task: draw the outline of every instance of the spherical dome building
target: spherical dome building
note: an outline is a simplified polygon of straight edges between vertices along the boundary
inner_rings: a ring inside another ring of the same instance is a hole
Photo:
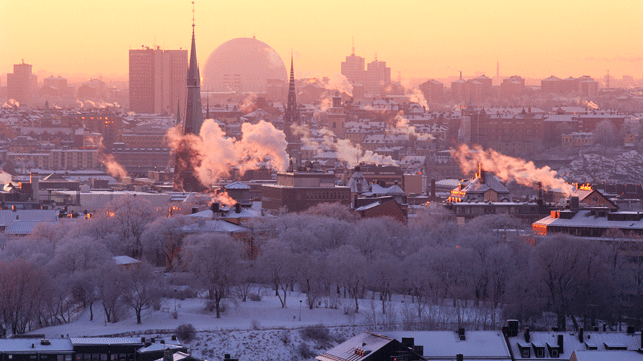
[[[223,92],[227,91],[244,92],[265,92],[268,81],[282,81],[287,85],[287,70],[281,58],[275,50],[265,43],[258,40],[254,38],[238,38],[230,40],[222,44],[211,53],[206,62],[203,73],[203,83],[202,88],[207,91]]]

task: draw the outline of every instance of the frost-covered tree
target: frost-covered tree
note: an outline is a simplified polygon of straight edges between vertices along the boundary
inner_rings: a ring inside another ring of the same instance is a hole
[[[186,269],[194,274],[197,280],[199,285],[207,291],[208,299],[214,303],[217,318],[221,318],[221,311],[220,302],[227,294],[231,287],[237,284],[238,280],[238,275],[237,271],[241,269],[242,253],[242,248],[240,244],[227,235],[215,234],[205,234],[186,237],[182,252],[182,256]]]
[[[360,294],[366,285],[366,269],[367,263],[365,257],[354,247],[350,245],[345,245],[329,252],[328,259],[329,272],[332,278],[337,285],[341,285],[348,294],[355,302],[355,312],[359,312],[359,302]]]
[[[269,282],[275,287],[276,294],[279,298],[282,307],[285,308],[287,304],[287,292],[293,285],[297,281],[301,264],[300,260],[292,250],[289,244],[277,239],[274,239],[267,242],[262,248],[256,264],[258,272],[264,275],[264,281]]]
[[[148,224],[141,238],[142,245],[147,259],[152,260],[158,258],[162,258],[162,264],[168,271],[172,271],[176,265],[177,258],[180,250],[183,233],[176,231],[180,228],[193,222],[194,220],[183,215],[178,215],[171,217],[160,217]],[[157,260],[158,265],[161,265]]]
[[[143,250],[142,243],[142,236],[148,224],[152,222],[156,217],[157,213],[148,200],[137,198],[134,196],[123,196],[110,201],[106,206],[102,213],[102,217],[107,220],[107,224],[111,227],[112,232],[118,235],[120,241],[124,252],[128,255],[135,258],[141,258]]]
[[[43,269],[24,259],[16,259],[8,261],[0,261],[0,305],[0,318],[4,324],[11,328],[12,334],[22,334],[26,332],[30,323],[36,320],[43,307],[49,286],[49,279]]]
[[[161,283],[159,277],[155,275],[150,265],[146,263],[142,263],[130,269],[123,272],[123,302],[134,310],[136,315],[137,324],[141,324],[141,315],[142,311],[151,307],[160,300]]]

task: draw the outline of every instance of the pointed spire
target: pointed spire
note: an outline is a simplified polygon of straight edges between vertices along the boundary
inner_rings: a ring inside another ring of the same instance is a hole
[[[354,39],[354,35],[352,38],[352,51],[351,55],[354,56],[355,56],[355,50]]]
[[[203,119],[202,107],[200,89],[200,74],[197,60],[195,34],[194,9],[194,2],[192,2],[193,6],[193,21],[192,26],[193,28],[192,37],[190,59],[187,77],[187,103],[185,111],[184,124],[184,133],[199,134]]]
[[[180,100],[177,100],[177,104],[176,121],[176,125],[182,124],[181,123],[180,110]]]
[[[207,98],[206,109],[206,119],[210,119],[209,104],[209,94]]]

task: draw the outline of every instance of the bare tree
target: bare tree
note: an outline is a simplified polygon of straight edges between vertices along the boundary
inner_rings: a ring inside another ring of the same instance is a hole
[[[141,238],[142,245],[147,259],[151,259],[156,255],[161,255],[164,265],[168,271],[173,271],[179,253],[183,234],[176,231],[182,227],[195,221],[188,217],[181,215],[171,217],[160,217],[148,224]]]
[[[194,274],[199,282],[208,292],[208,297],[214,304],[217,319],[221,317],[221,313],[220,302],[226,295],[230,288],[238,282],[237,271],[241,268],[242,252],[242,248],[240,244],[227,235],[215,234],[203,234],[205,235],[190,236],[185,239],[185,247],[183,251],[183,259],[188,270]]]
[[[289,245],[282,241],[274,239],[267,242],[263,247],[260,255],[257,260],[257,269],[264,275],[264,279],[272,283],[276,290],[276,294],[279,298],[282,308],[286,308],[287,293],[289,289],[297,280],[300,267],[300,263],[298,258]]]
[[[108,262],[98,268],[98,273],[97,296],[102,300],[102,304],[106,319],[107,322],[118,322],[118,308],[121,304],[124,291],[124,286],[123,282],[124,278],[122,268],[118,266],[113,262]]]
[[[355,302],[355,313],[359,312],[359,304],[358,300],[360,295],[361,290],[365,287],[366,281],[366,258],[355,247],[348,245],[344,245],[330,252],[328,256],[328,263],[330,272],[336,284],[341,285],[344,289]]]
[[[13,334],[21,334],[25,333],[30,322],[36,319],[40,311],[49,287],[49,280],[42,268],[35,266],[31,263],[23,259],[17,259],[10,261],[0,261],[0,303],[0,317],[4,323],[10,327]]]
[[[143,233],[147,225],[155,219],[155,211],[149,201],[131,196],[123,196],[110,201],[106,206],[102,214],[109,222],[114,232],[118,234],[126,253],[135,258],[141,258],[143,249],[141,241]]]
[[[123,300],[124,303],[134,309],[136,316],[137,324],[141,324],[141,315],[142,311],[151,307],[159,301],[161,284],[158,276],[154,274],[150,265],[146,263],[142,263],[124,272]]]

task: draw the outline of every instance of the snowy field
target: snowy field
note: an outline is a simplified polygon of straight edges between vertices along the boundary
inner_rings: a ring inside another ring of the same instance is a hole
[[[250,360],[275,360],[279,359],[308,360],[337,344],[363,331],[373,331],[403,327],[404,313],[416,313],[409,297],[394,295],[392,302],[387,303],[387,316],[381,314],[382,303],[377,298],[360,299],[360,314],[345,314],[343,305],[353,305],[353,299],[321,299],[318,307],[311,310],[306,307],[305,293],[289,292],[286,308],[282,308],[278,298],[268,289],[263,289],[261,301],[237,301],[227,300],[225,313],[218,320],[213,312],[205,311],[204,299],[188,299],[182,300],[164,299],[160,310],[147,310],[143,312],[142,324],[137,324],[133,311],[125,309],[122,318],[116,323],[105,322],[105,316],[100,303],[94,305],[94,320],[90,321],[89,310],[85,309],[73,323],[35,330],[30,333],[45,334],[47,338],[94,336],[134,336],[147,335],[168,336],[181,324],[191,324],[197,329],[197,338],[188,345],[193,355],[211,360],[220,360],[227,353],[241,361]],[[301,332],[306,326],[323,325],[328,329],[329,339],[306,339]],[[442,321],[455,321],[453,312],[448,312],[449,307],[439,307]],[[173,317],[175,302],[178,318]],[[301,322],[300,317],[300,299],[301,303]]]

